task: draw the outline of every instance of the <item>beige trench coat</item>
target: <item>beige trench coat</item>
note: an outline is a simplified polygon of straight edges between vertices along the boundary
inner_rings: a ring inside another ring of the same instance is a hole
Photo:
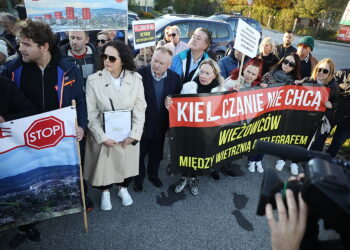
[[[132,109],[132,130],[129,137],[133,138],[139,141],[142,135],[145,118],[146,101],[144,95],[144,90],[141,76],[137,72],[125,71],[124,77],[121,81],[121,85],[118,91],[112,83],[110,76],[107,71],[103,70],[87,77],[86,96],[88,116],[88,128],[84,168],[84,178],[94,186],[103,186],[115,183],[121,183],[126,178],[138,175],[139,171],[139,143],[135,145],[129,145],[123,149],[119,144],[112,147],[106,147],[103,143],[107,138],[103,130],[103,112],[112,110],[111,104],[109,98],[112,99],[115,110],[119,110]]]

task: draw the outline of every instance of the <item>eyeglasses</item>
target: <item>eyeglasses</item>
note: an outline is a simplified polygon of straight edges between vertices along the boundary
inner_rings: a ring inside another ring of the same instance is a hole
[[[298,47],[303,47],[305,49],[309,48],[309,46],[305,44],[299,44]]]
[[[103,60],[107,60],[108,57],[108,60],[112,63],[113,63],[118,59],[116,57],[107,55],[105,54],[102,55]]]
[[[103,40],[102,38],[102,40],[98,39],[95,41],[98,43],[102,43],[103,44],[107,42],[107,40]]]
[[[323,72],[321,73],[325,74],[328,74],[330,71],[327,69],[322,68],[318,68],[317,71],[319,73]]]
[[[173,36],[171,37],[176,37],[178,35],[175,33],[170,33],[172,34],[167,34],[168,37]]]
[[[286,59],[284,59],[283,62],[283,64],[288,65],[293,68],[297,65],[295,63],[290,61]]]

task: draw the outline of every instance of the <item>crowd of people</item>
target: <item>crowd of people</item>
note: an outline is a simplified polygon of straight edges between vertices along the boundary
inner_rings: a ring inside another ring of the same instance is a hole
[[[65,45],[56,33],[54,34],[48,24],[29,20],[19,22],[12,14],[1,13],[0,21],[5,30],[0,36],[0,72],[4,78],[0,78],[1,95],[12,98],[1,98],[0,122],[7,121],[72,105],[71,100],[76,100],[78,118],[77,139],[81,145],[82,162],[84,179],[101,191],[100,209],[105,210],[112,210],[109,190],[116,186],[123,205],[128,206],[134,202],[127,188],[134,181],[134,192],[142,192],[146,174],[151,183],[156,187],[164,186],[159,177],[159,167],[163,157],[164,142],[169,125],[169,115],[167,109],[172,102],[170,96],[176,94],[189,94],[234,91],[255,87],[265,88],[275,84],[301,84],[305,83],[322,84],[330,88],[329,100],[324,103],[327,109],[318,129],[312,149],[322,151],[327,137],[333,127],[337,126],[333,141],[327,152],[335,156],[343,143],[349,136],[350,130],[349,93],[350,69],[336,70],[332,59],[326,58],[319,61],[311,54],[316,44],[311,36],[301,37],[295,49],[291,44],[293,40],[293,32],[287,30],[283,37],[283,44],[276,45],[272,38],[267,37],[262,40],[259,54],[254,58],[243,58],[241,53],[233,49],[218,62],[210,58],[208,51],[212,42],[211,33],[207,28],[196,28],[188,44],[181,40],[181,30],[176,26],[170,26],[165,29],[164,39],[158,42],[157,46],[144,49],[135,57],[129,46],[117,39],[115,31],[101,31],[97,33],[96,44],[89,43],[89,32],[81,31],[70,31],[65,34],[68,39]],[[132,128],[127,138],[119,142],[107,137],[104,131],[103,113],[116,110],[132,110]],[[187,185],[194,196],[199,194],[198,175],[182,175],[175,187],[175,193],[182,192]],[[248,171],[263,173],[265,169],[262,162],[264,154],[257,154],[248,156]],[[35,241],[40,240],[40,235],[33,224],[21,228],[21,234]],[[297,175],[299,171],[297,163],[290,163],[291,175]],[[87,211],[93,210],[93,202],[86,193]],[[282,159],[276,163],[276,169],[281,171],[285,163]],[[214,180],[219,180],[218,172],[213,171],[211,175]],[[268,220],[272,223],[270,208],[268,208]],[[224,171],[228,176],[234,176],[231,171]],[[239,74],[241,65],[243,68],[241,77]],[[146,167],[145,160],[148,155],[148,162]]]

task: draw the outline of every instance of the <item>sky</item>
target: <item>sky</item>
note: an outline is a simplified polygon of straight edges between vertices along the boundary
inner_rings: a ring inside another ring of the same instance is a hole
[[[77,164],[78,160],[75,138],[66,137],[55,147],[44,149],[39,150],[26,147],[21,147],[10,151],[4,154],[0,154],[0,179],[10,176],[13,176],[25,172],[32,170],[38,167],[47,167],[59,165],[73,165]]]
[[[67,0],[63,1],[53,0],[41,0],[35,1],[29,0],[25,0],[25,5],[27,9],[27,14],[29,15],[36,14],[40,14],[57,11],[62,11],[66,7],[70,7],[79,8],[88,7],[92,9],[109,8],[123,9],[127,10],[127,0],[125,0],[120,3],[115,0]]]

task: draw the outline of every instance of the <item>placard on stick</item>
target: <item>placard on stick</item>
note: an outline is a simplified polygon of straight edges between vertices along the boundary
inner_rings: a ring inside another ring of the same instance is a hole
[[[153,46],[156,44],[155,33],[155,25],[154,21],[148,20],[142,20],[140,21],[133,21],[132,24],[133,30],[134,44],[134,48],[137,49]]]
[[[235,43],[234,45],[234,49],[236,49],[246,55],[252,58],[254,58],[257,54],[258,47],[260,38],[260,33],[255,29],[245,22],[240,19],[239,18],[238,24]]]

